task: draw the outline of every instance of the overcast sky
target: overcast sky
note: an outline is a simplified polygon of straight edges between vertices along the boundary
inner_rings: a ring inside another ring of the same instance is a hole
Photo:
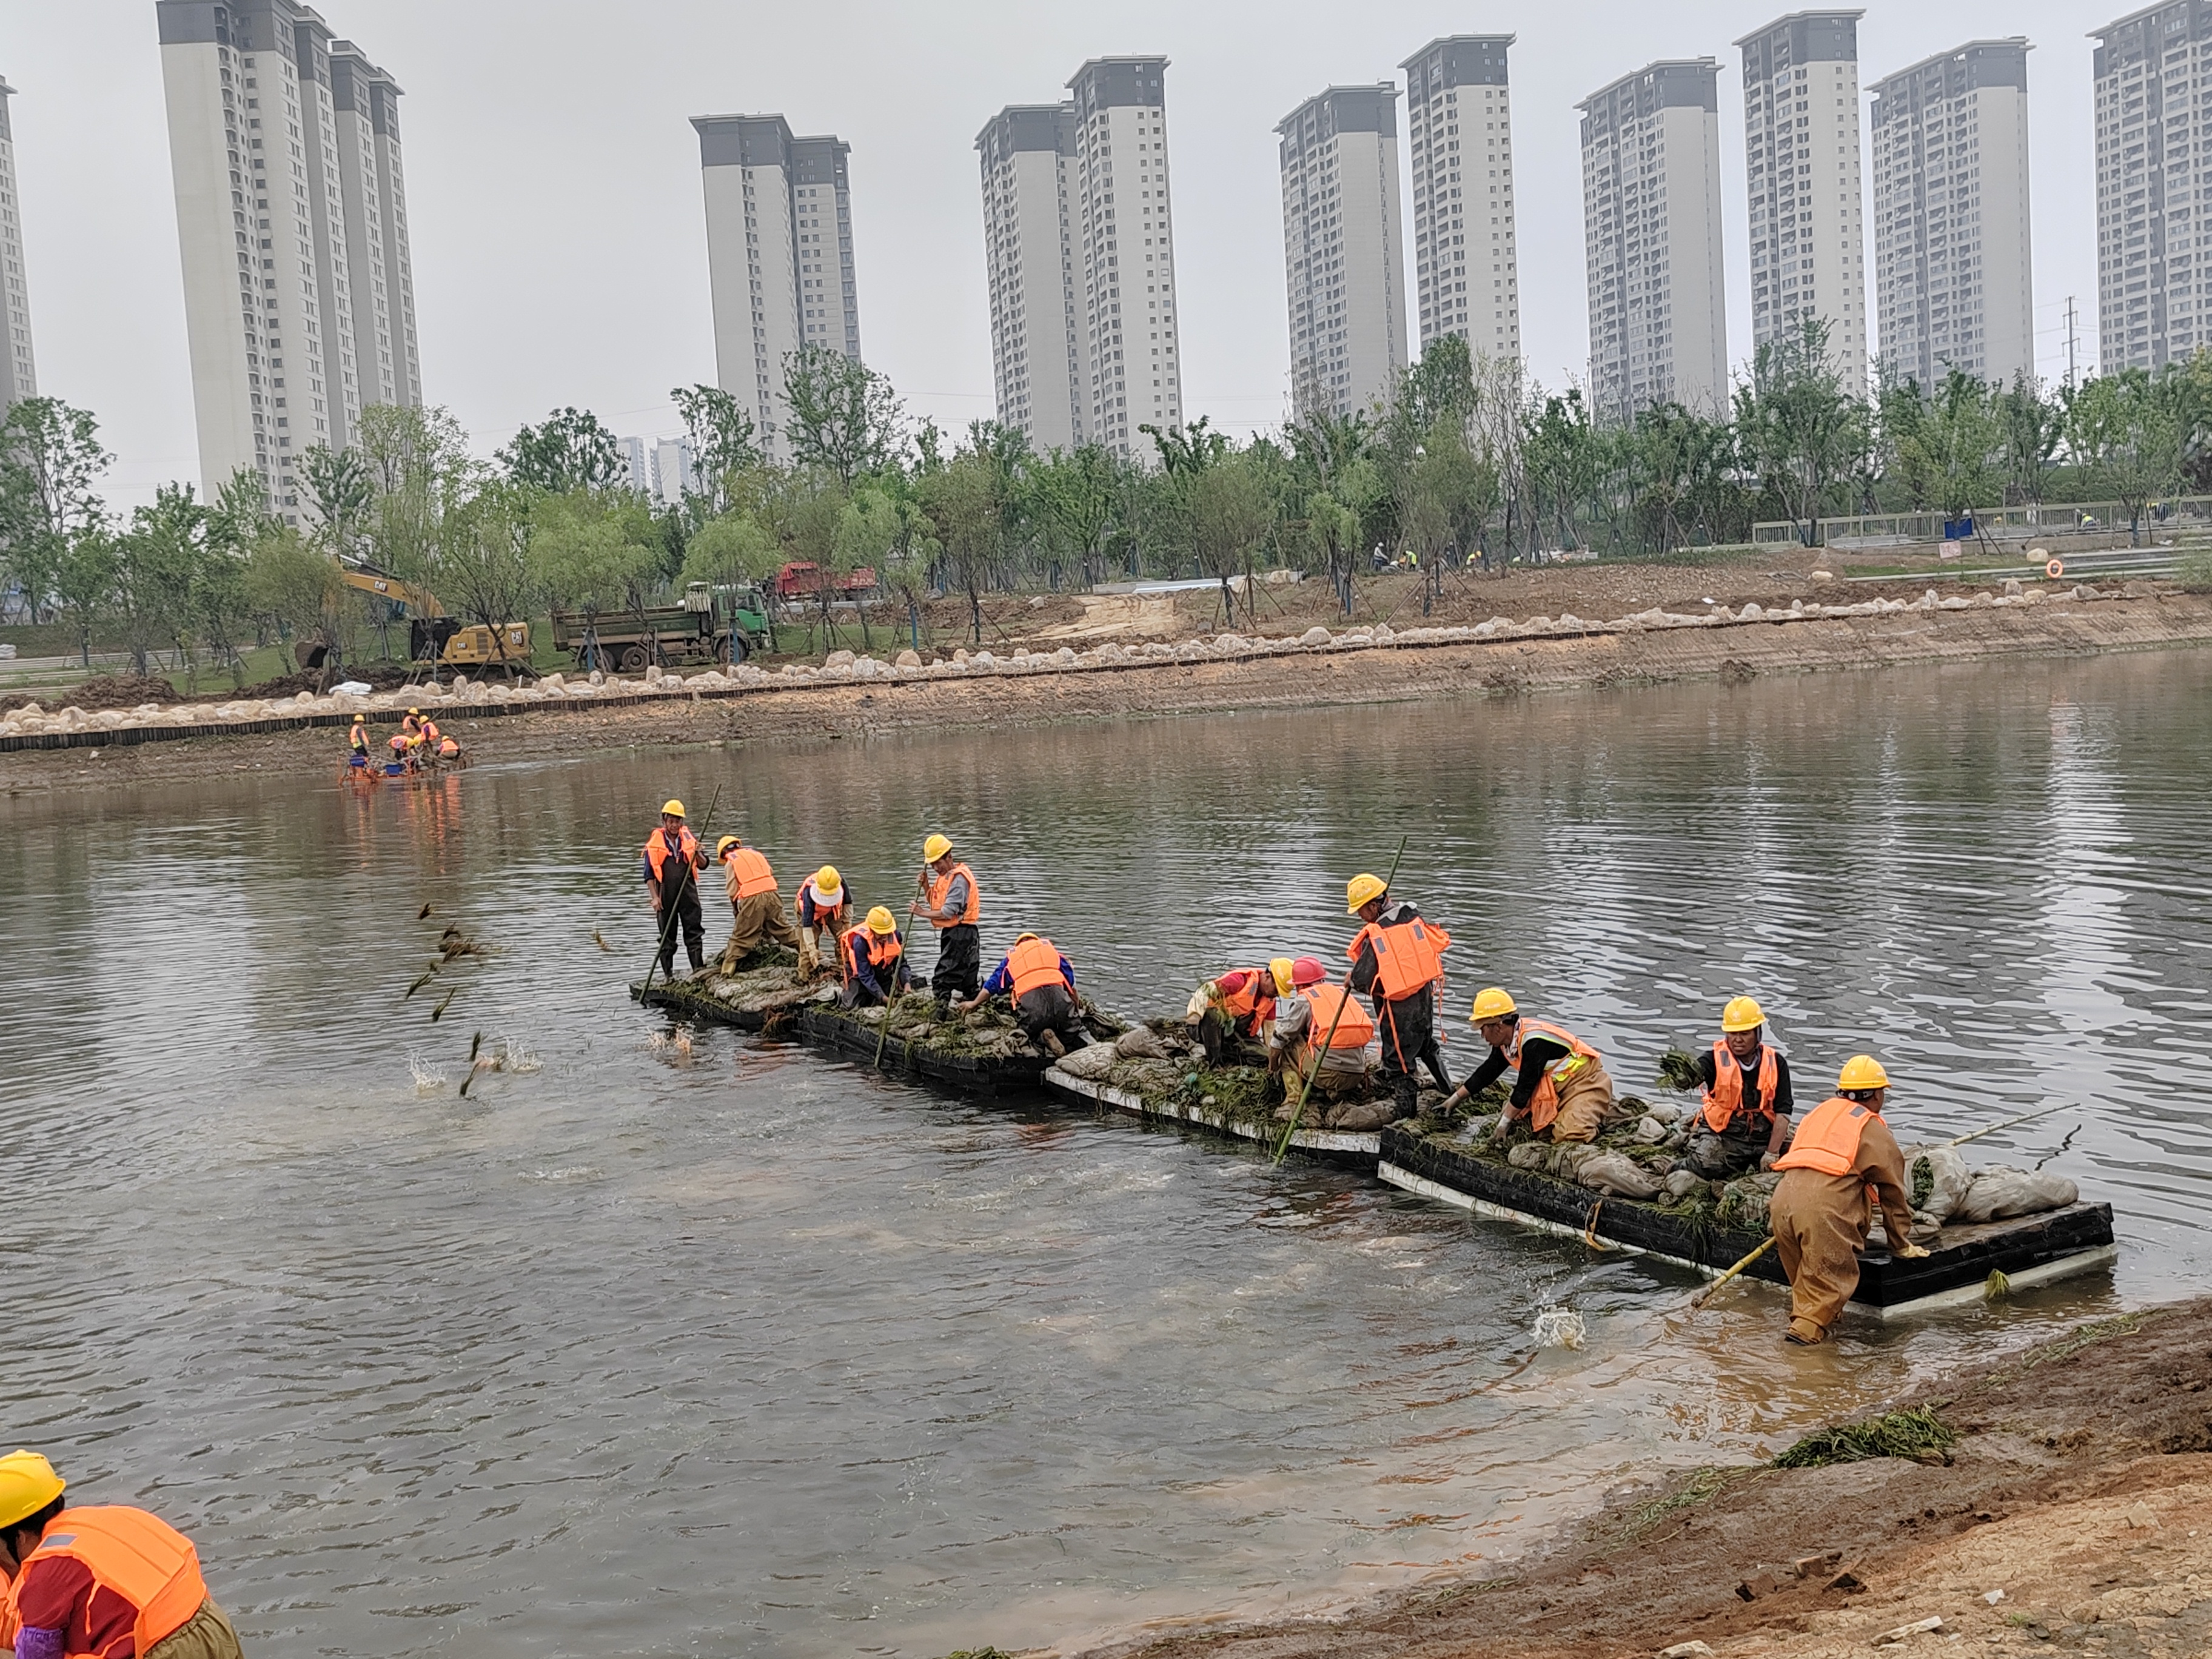
[[[1273,124],[1324,85],[1401,78],[1398,63],[1440,33],[1510,32],[1523,334],[1533,372],[1551,385],[1583,374],[1587,343],[1576,100],[1657,57],[1719,58],[1732,360],[1750,349],[1739,61],[1729,42],[1777,15],[1778,4],[1587,0],[1583,3],[1200,0],[1105,5],[658,0],[323,0],[325,17],[399,81],[426,398],[450,407],[487,453],[520,424],[573,402],[624,434],[677,430],[669,388],[714,377],[695,113],[781,111],[799,133],[834,132],[849,142],[863,355],[893,380],[911,410],[955,430],[994,410],[975,134],[1004,103],[1050,100],[1088,56],[1165,54],[1188,411],[1243,430],[1281,418],[1288,349]],[[14,124],[40,391],[95,410],[118,461],[110,483],[120,502],[198,471],[154,0],[0,0],[0,75],[15,86]],[[2065,370],[2064,300],[2077,295],[2084,368],[2094,361],[2094,216],[2087,30],[2120,14],[2036,0],[1875,0],[1860,26],[1861,83],[1978,37],[2029,36],[2038,361],[2046,376]]]

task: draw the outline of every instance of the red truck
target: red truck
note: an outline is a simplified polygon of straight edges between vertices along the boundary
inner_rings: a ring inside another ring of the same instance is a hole
[[[826,574],[812,562],[792,562],[782,566],[775,580],[775,591],[779,600],[820,599]],[[877,586],[876,574],[872,568],[860,568],[836,580],[834,597],[855,600],[872,592]]]

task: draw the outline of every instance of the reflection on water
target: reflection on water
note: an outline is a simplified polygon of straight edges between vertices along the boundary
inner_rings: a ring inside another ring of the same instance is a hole
[[[1523,701],[1208,719],[754,751],[606,752],[555,769],[477,768],[428,787],[230,781],[0,807],[9,1203],[0,1229],[21,1377],[12,1434],[64,1460],[87,1496],[140,1498],[186,1524],[258,1646],[337,1653],[907,1652],[1027,1643],[1170,1613],[1334,1595],[1506,1552],[1639,1465],[1739,1458],[1954,1360],[2111,1301],[2176,1294],[2202,1280],[2208,1173],[2205,779],[2212,659],[2168,656]],[[1169,1010],[1206,971],[1292,949],[1340,950],[1343,880],[1407,842],[1399,886],[1453,929],[1451,1001],[1495,979],[1595,1042],[1632,1088],[1668,1041],[1702,1040],[1726,995],[1753,989],[1812,1074],[1868,1046],[1890,1064],[1905,1133],[1950,1134],[2048,1103],[2083,1106],[1986,1142],[1990,1155],[2034,1162],[2076,1130],[2063,1166],[2122,1212],[2118,1278],[1785,1354],[1769,1292],[1747,1288],[1691,1316],[1676,1273],[1472,1219],[1328,1170],[1050,1106],[973,1107],[720,1030],[678,1044],[623,994],[650,949],[635,853],[660,798],[704,802],[722,785],[721,821],[766,846],[786,883],[831,856],[865,903],[902,899],[922,834],[945,827],[978,869],[992,945],[1034,924],[1064,944],[1093,994],[1131,1012]],[[448,921],[501,948],[403,999]],[[456,1091],[474,1032],[543,1060]],[[1537,1347],[1536,1314],[1556,1304],[1584,1316],[1584,1348]]]

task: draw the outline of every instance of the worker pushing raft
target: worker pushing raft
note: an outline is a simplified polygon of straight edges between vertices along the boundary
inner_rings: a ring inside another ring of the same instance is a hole
[[[849,926],[849,899],[838,869],[826,863],[800,884],[794,904],[798,917],[799,969],[802,978],[811,978],[820,972],[826,959],[841,981],[845,974],[837,944]]]
[[[962,1012],[971,1011],[993,996],[1007,996],[1024,1036],[1053,1059],[1089,1045],[1091,1038],[1083,1024],[1072,963],[1052,941],[1032,932],[1024,932],[971,999],[954,1005]]]
[[[943,1009],[957,998],[975,999],[979,988],[981,968],[979,923],[981,910],[980,888],[967,865],[956,860],[951,840],[939,832],[927,836],[923,848],[924,866],[917,883],[926,896],[910,907],[909,915],[927,921],[939,935],[939,954],[931,981],[932,994]]]
[[[904,940],[888,907],[878,906],[869,911],[863,925],[847,931],[839,950],[844,972],[837,1004],[846,1009],[885,1005],[909,989],[912,982],[904,951]]]
[[[1788,1145],[1794,1103],[1788,1060],[1765,1040],[1765,1017],[1760,1004],[1747,994],[1729,1000],[1721,1018],[1723,1035],[1694,1064],[1703,1091],[1701,1103],[1690,1125],[1688,1139],[1674,1167],[1708,1180],[1726,1181],[1752,1170],[1770,1169]]]
[[[1911,1220],[1902,1152],[1882,1114],[1889,1082],[1885,1068],[1869,1055],[1849,1059],[1840,1071],[1837,1093],[1807,1115],[1789,1150],[1773,1166],[1785,1172],[1769,1200],[1769,1218],[1778,1253],[1791,1287],[1791,1316],[1785,1340],[1809,1346],[1824,1341],[1860,1281],[1857,1252],[1868,1244],[1875,1207],[1881,1209],[1890,1255],[1915,1259],[1929,1253],[1910,1239]]]
[[[1513,998],[1500,987],[1488,987],[1475,996],[1469,1018],[1491,1051],[1444,1103],[1455,1109],[1513,1068],[1516,1073],[1506,1106],[1492,1133],[1498,1143],[1534,1135],[1559,1144],[1591,1142],[1616,1111],[1613,1085],[1597,1052],[1556,1023],[1522,1016]]]
[[[69,1504],[64,1496],[66,1483],[40,1453],[20,1450],[0,1458],[0,1568],[9,1578],[0,1599],[0,1643],[11,1647],[17,1659],[77,1659],[81,1656],[134,1656],[136,1659],[241,1659],[241,1644],[228,1617],[209,1594],[194,1547],[182,1534],[146,1510],[125,1505]]]
[[[802,938],[787,915],[777,878],[766,856],[737,835],[725,835],[717,841],[716,857],[724,868],[726,889],[733,913],[732,932],[719,958],[721,972],[730,974],[766,943],[778,944],[803,954]]]
[[[1452,941],[1443,928],[1425,920],[1411,902],[1392,901],[1385,880],[1364,872],[1347,883],[1347,912],[1364,924],[1346,952],[1352,965],[1346,986],[1352,993],[1371,997],[1382,1051],[1382,1070],[1391,1084],[1397,1115],[1410,1118],[1419,1108],[1418,1068],[1425,1066],[1440,1090],[1449,1094],[1452,1087],[1435,1031],[1435,988],[1444,973],[1442,955]]]
[[[706,866],[705,852],[686,823],[683,801],[672,799],[664,803],[659,826],[648,836],[641,863],[659,934],[658,963],[663,978],[672,976],[676,937],[679,926],[690,967],[695,975],[703,965],[703,927],[696,876]]]

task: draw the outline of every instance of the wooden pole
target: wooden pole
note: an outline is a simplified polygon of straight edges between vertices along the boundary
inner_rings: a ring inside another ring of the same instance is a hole
[[[1719,1289],[1758,1261],[1777,1242],[1771,1234],[1765,1241],[1732,1266],[1710,1285],[1693,1295],[1688,1304],[1690,1310],[1701,1310]]]
[[[660,954],[668,951],[676,917],[672,908],[663,917],[656,951],[648,969],[643,988],[649,991]],[[705,836],[718,805],[721,787],[718,783],[698,837],[698,845],[703,849],[706,845]],[[690,878],[696,887],[700,872],[694,866]]]
[[[881,1062],[887,1042],[890,1022],[893,1008],[897,1000],[896,972],[894,969],[891,985],[887,989],[878,1047],[872,1065],[873,1068],[880,1070]],[[917,874],[915,887],[917,896],[926,896],[926,884],[921,874]],[[905,960],[903,949],[899,962],[902,965]]]

